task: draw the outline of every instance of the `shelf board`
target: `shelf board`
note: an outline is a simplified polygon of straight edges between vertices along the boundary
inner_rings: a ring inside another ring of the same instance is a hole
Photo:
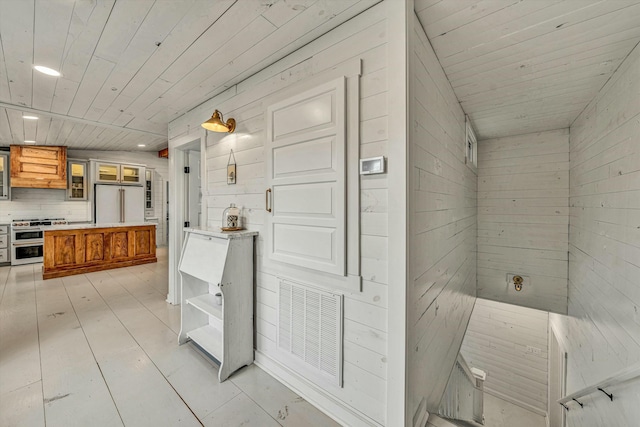
[[[212,294],[206,294],[196,297],[187,299],[187,304],[189,304],[209,315],[218,319],[222,320],[222,306],[217,304],[215,301],[215,296]]]
[[[215,358],[219,361],[222,361],[223,357],[222,350],[222,333],[217,329],[209,325],[205,325],[205,326],[198,328],[187,333],[187,337],[191,339]]]

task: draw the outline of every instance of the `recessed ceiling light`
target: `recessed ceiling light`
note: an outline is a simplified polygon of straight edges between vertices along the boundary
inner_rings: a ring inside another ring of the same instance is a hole
[[[38,71],[47,75],[58,77],[61,76],[61,73],[53,69],[46,67],[38,65],[37,65],[33,67]]]
[[[28,120],[38,120],[39,118],[35,116],[26,115],[22,115],[23,119]]]
[[[147,145],[145,144],[138,144],[138,147],[144,147]]]
[[[25,140],[24,143],[34,143],[37,141],[31,140]]]

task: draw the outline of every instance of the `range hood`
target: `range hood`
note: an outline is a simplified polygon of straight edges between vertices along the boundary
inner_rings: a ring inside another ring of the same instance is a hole
[[[57,146],[15,145],[10,145],[10,160],[11,164],[10,169],[10,187],[35,188],[66,189],[67,185],[67,147]]]

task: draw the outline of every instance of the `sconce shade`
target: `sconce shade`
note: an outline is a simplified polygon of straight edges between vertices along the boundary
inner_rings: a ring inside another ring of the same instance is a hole
[[[210,131],[217,132],[226,132],[231,133],[235,130],[236,124],[235,120],[232,118],[228,119],[225,124],[222,118],[222,114],[216,109],[213,114],[211,118],[205,122],[201,124],[202,127]]]

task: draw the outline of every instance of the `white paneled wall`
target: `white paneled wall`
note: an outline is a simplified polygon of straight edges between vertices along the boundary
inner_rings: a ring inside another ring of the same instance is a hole
[[[291,375],[286,381],[305,396],[324,396],[315,402],[349,425],[369,425],[384,424],[386,407],[387,301],[387,176],[383,175],[361,178],[361,252],[360,261],[363,280],[362,292],[344,292],[344,388],[327,386],[322,389],[302,380],[293,372],[284,368],[285,363],[276,346],[277,304],[278,279],[273,268],[265,265],[264,233],[265,229],[265,98],[346,61],[361,58],[363,74],[360,79],[360,157],[387,155],[387,76],[387,24],[384,14],[385,6],[377,5],[299,50],[172,122],[169,127],[170,141],[191,134],[196,138],[201,136],[200,124],[209,118],[214,109],[222,110],[225,118],[232,117],[238,122],[235,133],[228,135],[211,133],[207,134],[206,167],[207,182],[203,184],[203,195],[208,211],[209,225],[218,227],[223,209],[233,203],[242,208],[246,228],[261,232],[257,240],[256,335],[256,360],[276,375]],[[237,167],[237,185],[226,185],[226,170],[230,149],[234,150]],[[319,286],[332,285],[329,280]],[[345,410],[336,410],[336,404]]]
[[[611,79],[581,114],[571,127],[570,155],[571,159],[569,291],[568,316],[552,315],[551,320],[568,355],[567,392],[571,393],[607,377],[622,369],[640,361],[640,108],[640,47],[636,46]],[[582,399],[586,407],[568,411],[568,427],[635,426],[640,418],[640,380],[622,386],[614,387],[610,390],[615,396],[613,403],[601,393],[591,395]]]
[[[478,141],[478,297],[566,314],[567,306],[568,212],[569,173],[569,129],[559,130]],[[508,286],[506,276],[510,273],[528,277],[522,290],[518,293],[512,285]]]
[[[436,411],[459,351],[475,298],[476,276],[476,208],[477,181],[475,172],[465,164],[465,121],[464,114],[422,28],[416,18],[415,32],[412,36],[411,69],[411,92],[410,191],[410,226],[409,233],[410,249],[408,295],[408,322],[409,416],[418,420],[424,410]]]
[[[65,190],[45,189],[11,188],[11,201],[0,201],[0,223],[10,223],[12,219],[29,218],[46,218],[63,217],[69,221],[78,222],[90,221],[92,216],[90,201],[65,201]],[[156,211],[155,216],[159,217],[163,214],[162,182],[168,180],[168,160],[164,158],[158,158],[157,153],[143,152],[115,151],[68,150],[68,158],[77,159],[97,159],[144,164],[155,169],[156,173],[155,206]],[[164,227],[164,222],[161,221],[160,227]]]
[[[484,386],[485,391],[544,415],[547,410],[548,356],[548,326],[549,316],[548,312],[477,298],[475,305],[463,343],[461,352],[470,366],[479,368],[488,374]]]

